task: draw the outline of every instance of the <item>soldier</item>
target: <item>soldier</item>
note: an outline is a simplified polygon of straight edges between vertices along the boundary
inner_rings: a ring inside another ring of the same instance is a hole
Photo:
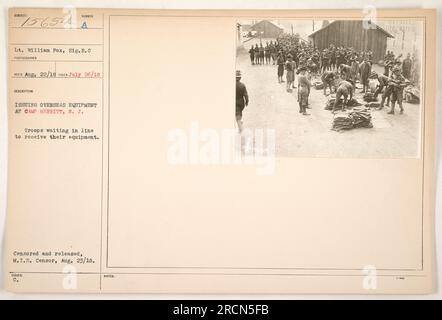
[[[330,51],[330,65],[332,70],[335,70],[336,68],[336,53],[335,48],[332,44],[331,46]]]
[[[411,57],[412,62],[411,75],[411,79],[410,79],[413,83],[415,85],[419,85],[420,81],[420,62],[416,54],[416,52],[413,52],[412,59]]]
[[[277,53],[276,55],[277,51],[276,46],[271,40],[270,43],[270,52],[272,60],[272,64],[275,65],[276,63]]]
[[[394,114],[395,103],[398,102],[398,104],[400,108],[400,114],[404,113],[404,109],[402,104],[403,98],[403,90],[407,83],[406,79],[402,76],[401,72],[401,68],[399,66],[395,66],[392,71],[393,73],[390,80],[389,85],[390,88],[391,86],[391,96],[392,94],[391,103],[391,110],[387,113],[390,114]]]
[[[320,73],[320,56],[321,56],[319,52],[315,51],[312,56],[310,60],[309,58],[307,62],[307,67],[309,72],[314,74],[316,75],[319,71]]]
[[[271,48],[268,43],[266,43],[265,52],[265,60],[266,64],[270,64],[271,54]]]
[[[367,59],[370,64],[371,67],[373,63],[373,53],[370,49],[367,53]]]
[[[311,84],[306,75],[306,68],[304,67],[300,67],[302,68],[299,68],[297,73],[299,73],[298,80],[298,94],[299,112],[303,114],[304,115],[308,115],[307,111],[306,110],[308,103],[308,97],[310,92]]]
[[[282,52],[283,51],[280,51],[277,58],[277,71],[278,81],[279,83],[283,83],[285,81],[283,80],[284,68],[285,60],[283,55]]]
[[[313,59],[309,58],[306,63],[305,66],[310,74],[316,75],[318,70],[318,66]]]
[[[335,72],[333,71],[326,71],[322,74],[321,79],[323,83],[323,91],[325,96],[327,95],[326,92],[327,87],[329,87],[330,91],[330,95],[333,92],[332,87],[332,86],[334,87],[333,83],[335,79],[337,76]],[[336,91],[336,88],[335,89]]]
[[[393,59],[394,65],[401,65],[401,61],[402,53],[397,56],[397,57]],[[394,55],[393,56],[394,58]]]
[[[343,48],[341,46],[338,50],[338,52],[336,57],[337,61],[337,63],[338,67],[340,65],[345,64],[346,60],[345,62],[345,52]]]
[[[265,49],[264,48],[262,44],[263,43],[260,43],[259,52],[259,64],[264,64]]]
[[[408,53],[406,58],[403,60],[402,65],[402,72],[403,76],[407,79],[410,79],[412,66],[412,61],[410,55],[410,53]]]
[[[256,65],[260,64],[259,63],[259,48],[257,43],[255,46],[254,52],[255,64]]]
[[[360,79],[363,86],[363,88],[361,92],[365,93],[367,91],[368,87],[368,77],[370,76],[371,70],[371,66],[368,60],[368,57],[365,57],[363,62],[361,63],[360,68]]]
[[[252,66],[253,65],[255,64],[255,51],[253,47],[253,44],[251,48],[249,51],[249,53]]]
[[[291,54],[289,54],[288,57],[287,61],[285,64],[286,74],[287,88],[287,92],[291,92],[291,86],[294,86],[294,82],[295,78],[294,74],[295,64],[294,62]]]
[[[388,77],[389,77],[390,71],[390,69],[392,65],[392,61],[388,60],[390,61],[387,61],[384,65],[384,72],[383,74]]]
[[[340,75],[343,80],[351,80],[351,67],[345,64],[340,64],[338,68],[339,73]]]
[[[356,84],[356,81],[358,77],[359,71],[359,65],[356,59],[357,58],[351,57],[353,58],[350,58],[351,65],[350,74],[350,79],[352,80],[353,84]]]
[[[236,72],[236,110],[235,114],[239,132],[240,133],[243,131],[242,114],[244,108],[248,105],[249,101],[249,99],[246,87],[240,80],[241,80],[241,73],[238,69]]]
[[[345,98],[344,99],[342,109],[344,111],[347,104],[348,103],[346,102],[352,100],[354,88],[352,84],[349,82],[344,80],[340,83],[336,92],[336,97],[335,102],[333,106],[333,113],[336,111],[338,104],[340,101],[341,97]],[[349,100],[348,99],[349,96]]]
[[[324,49],[321,58],[321,70],[324,74],[324,72],[329,70],[330,66],[330,55],[327,49]]]
[[[387,106],[388,104],[389,106],[390,102],[391,89],[388,88],[388,84],[390,80],[390,78],[384,75],[378,75],[374,70],[369,77],[371,79],[377,79],[379,83],[379,84],[374,94],[374,98],[377,99],[378,93],[382,93],[382,98],[381,101],[380,105],[378,109],[379,110],[383,109],[384,107],[385,100],[387,100]],[[384,90],[383,94],[382,91],[385,87],[385,92]]]
[[[383,109],[384,107],[385,100],[387,100],[387,105],[391,104],[390,103],[390,99],[391,91],[388,87],[388,83],[390,82],[390,78],[382,74],[380,75],[377,74],[376,71],[372,71],[369,78],[378,80],[379,83],[374,94],[374,98],[377,99],[380,92],[382,95],[381,103],[378,109],[379,110]],[[382,94],[382,91],[385,87],[385,90]]]

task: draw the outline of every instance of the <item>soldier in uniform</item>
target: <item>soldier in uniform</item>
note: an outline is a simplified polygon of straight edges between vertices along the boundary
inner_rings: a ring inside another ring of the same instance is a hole
[[[277,58],[277,71],[278,81],[279,83],[283,83],[284,82],[283,78],[285,61],[282,51],[280,51]]]
[[[327,95],[326,92],[327,87],[329,87],[330,91],[330,95],[333,91],[332,87],[334,87],[333,83],[335,79],[337,76],[335,72],[333,71],[326,71],[322,74],[321,79],[323,83],[323,91],[325,96]]]
[[[294,62],[291,54],[289,54],[288,57],[287,61],[285,64],[286,74],[287,88],[287,92],[291,92],[291,87],[294,86],[294,82],[295,78],[294,74],[295,64]]]
[[[388,77],[390,73],[390,69],[393,63],[392,61],[387,61],[384,65],[384,72],[383,74]]]
[[[401,68],[399,66],[395,66],[392,71],[393,72],[389,83],[389,87],[391,87],[391,96],[392,94],[391,103],[391,110],[387,113],[390,114],[394,114],[395,103],[398,102],[398,104],[400,108],[400,111],[401,115],[404,111],[404,109],[402,104],[403,98],[403,90],[407,83],[406,79],[402,76],[401,72]]]
[[[238,69],[236,72],[236,110],[235,114],[239,132],[240,133],[243,131],[242,114],[244,108],[248,105],[249,101],[249,99],[246,87],[240,80],[241,80],[241,73]]]
[[[346,104],[347,106],[347,101],[352,100],[354,88],[351,82],[345,80],[340,83],[336,92],[336,97],[335,102],[333,106],[333,112],[335,112],[340,101],[341,97],[343,97],[344,98],[342,110],[345,110]]]
[[[373,53],[370,49],[367,53],[367,59],[370,64],[371,67],[373,64]]]
[[[262,44],[263,43],[260,43],[259,52],[259,64],[263,64],[265,63],[264,59],[265,55],[265,50]]]
[[[371,65],[368,60],[368,57],[365,57],[363,62],[361,63],[360,68],[360,76],[361,82],[363,86],[362,92],[365,93],[368,89],[368,77],[370,76],[371,72]]]
[[[403,75],[406,79],[410,79],[411,76],[412,62],[410,55],[410,53],[408,53],[406,58],[403,60],[402,65],[402,71]]]
[[[249,52],[251,63],[253,66],[255,63],[255,51],[253,46],[252,44],[251,50],[250,48]]]
[[[382,94],[382,98],[381,101],[380,105],[378,109],[379,110],[383,109],[384,107],[385,100],[387,100],[387,107],[390,103],[391,87],[389,90],[388,85],[389,81],[390,83],[390,78],[382,74],[383,75],[378,75],[374,70],[369,77],[371,79],[377,79],[379,83],[379,84],[374,94],[374,98],[377,99],[377,97],[381,92]],[[383,93],[382,92],[382,91],[385,87],[385,91]]]
[[[357,80],[359,72],[359,65],[356,58],[355,57],[351,57],[353,58],[350,58],[351,67],[350,72],[350,79],[352,80],[353,84],[356,84],[356,80]]]
[[[272,64],[275,65],[276,61],[276,53],[277,51],[276,46],[271,40],[270,42],[270,52],[272,60]]]
[[[338,60],[336,61],[338,66],[346,63],[345,58],[345,52],[343,48],[341,47],[339,47],[338,50],[336,58]]]
[[[299,74],[298,79],[298,94],[299,112],[303,114],[304,115],[308,115],[307,111],[306,110],[308,103],[308,97],[310,92],[311,84],[306,75],[306,67],[302,67],[298,69],[297,73]]]
[[[332,70],[335,70],[336,68],[336,53],[335,48],[332,44],[330,47],[330,65]]]
[[[351,67],[345,64],[341,64],[338,66],[338,70],[342,79],[345,80],[351,80]]]
[[[330,66],[330,55],[327,49],[324,49],[322,53],[321,60],[321,68],[322,73],[329,70]]]
[[[271,54],[271,48],[268,43],[266,43],[265,52],[265,60],[266,64],[270,64]]]
[[[259,48],[257,43],[255,46],[254,53],[255,65],[261,64],[259,62]]]

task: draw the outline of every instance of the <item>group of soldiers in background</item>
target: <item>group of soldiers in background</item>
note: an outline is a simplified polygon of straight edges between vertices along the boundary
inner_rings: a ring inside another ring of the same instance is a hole
[[[252,45],[249,51],[251,65],[276,65],[278,82],[281,83],[286,82],[286,91],[291,92],[295,87],[295,74],[298,74],[298,100],[301,114],[307,114],[308,98],[312,84],[310,79],[320,76],[323,83],[325,96],[327,89],[336,93],[334,111],[342,97],[344,101],[344,109],[347,101],[351,100],[355,92],[357,80],[362,86],[362,93],[367,93],[370,89],[374,91],[375,100],[382,93],[381,103],[378,109],[382,109],[387,100],[387,105],[391,103],[389,114],[394,114],[395,104],[399,104],[400,112],[404,110],[402,105],[404,88],[411,83],[419,84],[419,64],[415,54],[409,55],[401,62],[402,55],[396,56],[389,50],[384,58],[384,71],[382,75],[372,70],[373,60],[373,54],[371,50],[359,51],[351,47],[337,46],[330,44],[328,48],[321,50],[307,42],[302,41],[299,36],[283,33],[274,41]],[[370,80],[377,80],[377,88],[370,88]],[[245,102],[245,96],[241,99]]]
[[[252,66],[253,65],[258,65],[269,64],[272,62],[274,65],[276,60],[277,46],[276,42],[274,43],[271,39],[270,43],[267,41],[265,46],[261,43],[251,47],[249,51]]]

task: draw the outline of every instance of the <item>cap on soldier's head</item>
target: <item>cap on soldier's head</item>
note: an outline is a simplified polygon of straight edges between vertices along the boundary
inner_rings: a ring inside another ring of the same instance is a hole
[[[240,70],[236,70],[236,78],[241,78],[241,71]]]

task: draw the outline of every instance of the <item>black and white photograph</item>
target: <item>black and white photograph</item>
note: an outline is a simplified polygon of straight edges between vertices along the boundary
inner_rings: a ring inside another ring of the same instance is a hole
[[[424,23],[419,20],[323,20],[254,19],[237,21],[236,76],[236,101],[235,114],[238,133],[244,134],[244,130],[275,129],[276,156],[288,157],[415,158],[420,157],[423,104],[421,93],[423,89],[422,77],[423,35]]]

